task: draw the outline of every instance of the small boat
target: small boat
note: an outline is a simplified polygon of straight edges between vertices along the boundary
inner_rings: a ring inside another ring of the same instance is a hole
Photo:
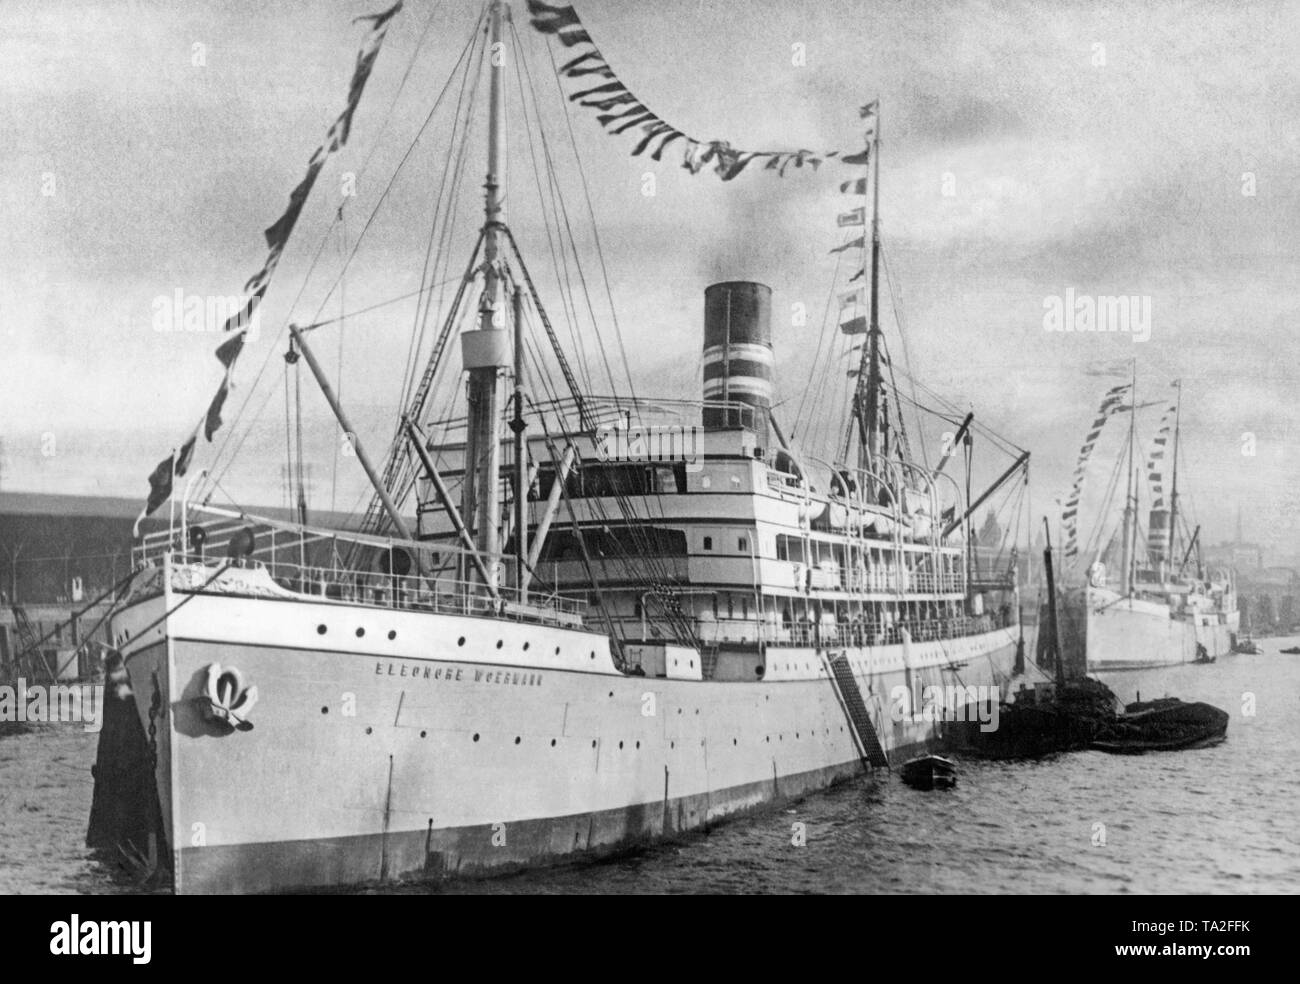
[[[902,765],[900,772],[903,782],[916,789],[925,790],[954,788],[957,782],[956,764],[953,760],[936,755],[928,754],[909,760]]]
[[[1280,652],[1284,654],[1300,654],[1300,646],[1294,646],[1281,649]]]
[[[1251,637],[1241,637],[1233,648],[1233,652],[1238,654],[1253,655],[1263,655],[1263,650]]]
[[[1216,656],[1209,654],[1207,649],[1202,645],[1198,644],[1196,650],[1196,655],[1193,662],[1199,664],[1209,664],[1216,662]]]

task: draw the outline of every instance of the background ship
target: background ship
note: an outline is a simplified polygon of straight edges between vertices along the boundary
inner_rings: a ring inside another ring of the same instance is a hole
[[[879,319],[878,127],[864,156],[874,164],[870,244],[860,242],[870,313],[831,328],[861,353],[842,447],[824,462],[785,437],[770,404],[773,368],[769,290],[761,284],[727,280],[705,290],[702,399],[682,401],[592,395],[563,347],[506,218],[502,186],[508,60],[491,56],[513,31],[503,2],[489,2],[461,63],[490,80],[485,215],[464,276],[410,387],[383,461],[370,457],[313,347],[326,323],[290,327],[285,389],[307,367],[373,486],[373,502],[355,526],[313,525],[302,500],[294,523],[216,506],[186,485],[168,529],[143,537],[135,555],[141,568],[119,601],[111,629],[133,696],[134,716],[110,713],[101,741],[92,840],[156,856],[177,892],[274,890],[496,871],[607,852],[704,826],[728,815],[810,792],[930,744],[940,719],[917,700],[928,686],[957,690],[954,706],[1001,698],[1022,652],[1014,554],[998,563],[971,548],[972,514],[1024,474],[1028,455],[1022,452],[981,495],[970,495],[972,416],[934,467],[912,460]],[[535,27],[564,39],[586,34],[573,10],[530,2]],[[959,448],[966,452],[965,487],[944,469]],[[737,160],[715,146],[723,179],[738,174]],[[136,756],[146,781],[114,767]],[[459,397],[466,395],[458,413],[435,412]],[[445,380],[457,348],[461,371]]]
[[[1078,486],[1065,507],[1067,526],[1066,559],[1072,559],[1062,596],[1059,623],[1062,649],[1067,663],[1090,672],[1149,668],[1192,662],[1208,662],[1234,650],[1239,622],[1234,574],[1228,569],[1207,569],[1200,552],[1200,526],[1190,527],[1179,502],[1179,453],[1182,386],[1176,382],[1177,396],[1165,409],[1146,464],[1151,497],[1144,539],[1140,521],[1139,495],[1143,485],[1137,448],[1136,417],[1139,409],[1135,372],[1129,383],[1113,388],[1103,400],[1101,413],[1081,452],[1081,471],[1108,415],[1127,414],[1129,426],[1122,452],[1117,456],[1107,499],[1116,491],[1120,475],[1125,483],[1125,505],[1117,527],[1104,522],[1106,506],[1090,540],[1092,550],[1077,550]],[[1166,477],[1170,486],[1167,501],[1164,495]],[[1145,406],[1166,406],[1162,400]]]

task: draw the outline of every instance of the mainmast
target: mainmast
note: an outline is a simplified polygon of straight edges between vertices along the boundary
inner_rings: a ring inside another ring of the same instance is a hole
[[[1177,534],[1176,526],[1178,497],[1177,487],[1178,471],[1178,456],[1180,429],[1181,403],[1181,380],[1177,380],[1175,384],[1178,391],[1176,402],[1172,462],[1172,471],[1169,528],[1169,557],[1172,561],[1174,544]]]
[[[870,469],[882,460],[884,451],[883,430],[881,423],[881,387],[879,303],[880,236],[879,215],[880,169],[879,138],[881,125],[878,106],[872,138],[871,153],[873,168],[873,186],[869,339],[863,355],[867,365],[865,392],[859,392],[858,399],[862,438],[859,449],[859,467],[864,470]],[[863,380],[863,374],[859,372],[859,380]]]
[[[1123,519],[1122,556],[1122,594],[1127,597],[1133,593],[1133,567],[1135,555],[1136,523],[1136,489],[1134,471],[1134,458],[1135,426],[1137,407],[1136,388],[1136,362],[1132,362],[1130,394],[1130,432],[1128,442],[1127,482],[1125,506]]]
[[[499,484],[501,461],[502,373],[510,361],[500,250],[506,215],[502,198],[502,147],[504,143],[505,60],[502,27],[509,8],[502,0],[491,0],[489,11],[489,40],[490,104],[483,249],[484,290],[479,307],[479,327],[461,334],[463,365],[468,374],[467,396],[468,414],[463,483],[462,514],[468,527],[474,532],[477,547],[486,560],[494,588],[500,579],[501,547],[501,514]]]

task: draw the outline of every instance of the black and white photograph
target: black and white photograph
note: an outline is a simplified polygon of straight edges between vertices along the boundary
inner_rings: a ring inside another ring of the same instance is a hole
[[[1212,906],[1131,905],[1133,897],[1290,895],[1300,892],[1300,255],[1300,3],[1295,0],[654,0],[0,0],[0,894],[146,899],[160,913],[171,895],[1012,895],[1129,897],[1097,951],[1144,967],[1171,954],[1238,968],[1253,948],[1230,898]],[[36,949],[148,961],[148,942],[68,909]]]

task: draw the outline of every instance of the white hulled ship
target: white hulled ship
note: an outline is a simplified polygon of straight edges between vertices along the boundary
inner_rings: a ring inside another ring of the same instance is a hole
[[[1080,470],[1109,414],[1128,413],[1128,436],[1116,460],[1110,488],[1114,491],[1122,474],[1125,484],[1125,503],[1118,525],[1097,524],[1090,551],[1071,550],[1078,507],[1078,488],[1065,505],[1068,527],[1066,557],[1073,560],[1062,597],[1061,644],[1067,661],[1093,672],[1149,668],[1213,660],[1236,647],[1239,618],[1233,572],[1206,568],[1200,553],[1200,526],[1191,529],[1179,504],[1178,476],[1182,386],[1176,382],[1177,396],[1173,404],[1151,403],[1165,408],[1146,464],[1151,497],[1144,539],[1139,498],[1143,484],[1138,468],[1136,421],[1139,409],[1134,380],[1107,393],[1097,424],[1085,443]],[[1166,477],[1169,481],[1169,498],[1163,494]]]
[[[871,236],[862,262],[871,297],[845,445],[836,461],[817,461],[784,436],[771,407],[773,364],[769,289],[743,280],[713,284],[705,290],[702,399],[681,401],[587,394],[578,383],[507,223],[501,185],[508,59],[491,57],[508,30],[506,4],[492,0],[468,49],[490,79],[486,212],[465,276],[402,410],[394,441],[382,465],[356,439],[355,454],[373,485],[373,504],[358,524],[336,528],[228,509],[181,498],[177,522],[143,537],[135,552],[140,568],[111,621],[138,717],[150,803],[137,804],[177,892],[248,892],[500,871],[622,849],[824,787],[927,746],[940,727],[931,709],[897,699],[931,686],[993,701],[1006,691],[1021,642],[1015,568],[975,574],[969,517],[1026,464],[1024,454],[974,502],[946,471],[912,462],[885,375],[879,315],[878,138],[873,145]],[[345,434],[357,434],[312,345],[322,326],[290,326],[289,367],[312,372]],[[464,381],[461,412],[434,415],[432,395],[455,397]],[[105,728],[99,764],[122,741],[121,728]],[[461,376],[442,380],[458,333]],[[531,3],[533,15],[571,17],[572,10]]]

